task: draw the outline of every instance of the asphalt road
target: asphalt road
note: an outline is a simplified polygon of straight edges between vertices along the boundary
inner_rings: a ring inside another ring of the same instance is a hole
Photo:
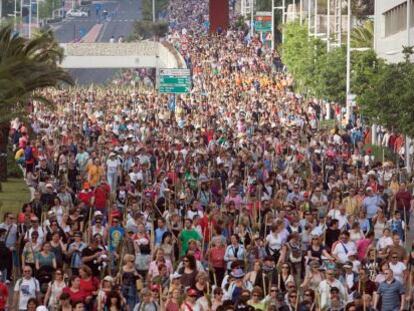
[[[121,36],[125,38],[129,36],[133,29],[133,25],[136,20],[140,18],[140,0],[110,0],[108,1],[95,1],[88,7],[91,13],[89,17],[85,18],[73,17],[66,18],[62,23],[54,25],[55,35],[58,41],[62,43],[72,42],[80,38],[80,33],[86,34],[96,24],[103,23],[103,27],[97,41],[100,42],[108,42],[113,35],[116,40]],[[83,85],[92,83],[97,84],[101,84],[110,80],[117,71],[116,69],[73,69],[69,71],[78,83]],[[105,21],[99,21],[95,8],[95,3],[100,3],[103,8],[99,11],[107,10],[111,18]]]

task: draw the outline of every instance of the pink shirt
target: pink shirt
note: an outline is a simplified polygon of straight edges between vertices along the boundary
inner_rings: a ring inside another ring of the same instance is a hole
[[[370,245],[372,242],[371,240],[367,239],[360,239],[362,240],[358,240],[356,244],[357,244],[357,255],[359,260],[362,261],[365,257],[367,253],[367,250]]]
[[[159,275],[158,266],[158,265],[157,261],[153,260],[155,261],[151,261],[148,272],[152,277],[153,278]],[[166,267],[169,274],[172,274],[174,271],[170,260],[166,259],[164,264],[165,264]]]
[[[235,197],[231,197],[230,195],[227,195],[225,199],[225,204],[227,204],[232,201],[234,202],[236,209],[240,209],[241,205],[243,201],[243,200],[240,195],[237,194]]]

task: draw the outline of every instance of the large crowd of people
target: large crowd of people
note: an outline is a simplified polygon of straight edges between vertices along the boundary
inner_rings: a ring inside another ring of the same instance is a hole
[[[124,88],[81,88],[43,91],[57,106],[53,114],[39,103],[34,103],[30,127],[15,119],[10,136],[16,150],[16,160],[25,170],[25,177],[34,197],[18,214],[5,213],[0,229],[1,269],[0,310],[43,310],[210,311],[251,310],[306,311],[327,310],[336,311],[405,310],[411,308],[414,253],[409,244],[407,235],[412,207],[412,190],[409,180],[403,180],[393,163],[377,159],[365,148],[364,133],[360,120],[346,126],[329,129],[320,126],[326,107],[292,92],[293,82],[286,73],[280,71],[274,54],[264,48],[258,37],[252,36],[240,25],[232,24],[229,30],[210,35],[202,25],[207,18],[208,0],[173,0],[169,8],[170,32],[168,38],[180,51],[192,72],[193,88],[190,94],[173,96]]]

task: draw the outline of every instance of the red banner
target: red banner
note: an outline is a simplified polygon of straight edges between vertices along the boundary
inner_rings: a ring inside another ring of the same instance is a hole
[[[224,30],[228,30],[227,29],[229,25],[229,5],[228,0],[209,0],[209,16],[210,28],[210,32],[217,32],[218,29]]]

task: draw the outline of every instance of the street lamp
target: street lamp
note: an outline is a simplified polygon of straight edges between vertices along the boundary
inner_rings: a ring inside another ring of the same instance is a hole
[[[346,120],[348,123],[352,113],[352,106],[350,96],[350,90],[351,84],[350,86],[351,64],[351,46],[350,48],[351,40],[351,0],[348,0],[348,5],[347,12],[348,10],[347,31],[347,43],[346,64],[346,116]]]
[[[152,7],[153,23],[155,23],[156,19],[155,4],[155,0],[152,0]]]

